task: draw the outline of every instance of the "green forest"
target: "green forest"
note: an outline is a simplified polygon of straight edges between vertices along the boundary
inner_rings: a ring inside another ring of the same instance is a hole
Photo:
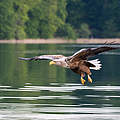
[[[1,40],[8,39],[24,39],[29,38],[33,39],[42,38],[48,39],[49,38],[62,38],[67,39],[88,38],[119,38],[120,36],[120,0],[0,0],[0,38]]]

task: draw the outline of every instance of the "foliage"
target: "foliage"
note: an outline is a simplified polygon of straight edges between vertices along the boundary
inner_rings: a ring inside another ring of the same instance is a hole
[[[56,33],[57,38],[58,37],[62,37],[66,39],[76,39],[77,37],[77,36],[74,30],[71,26],[70,24],[63,24],[65,25],[61,25],[60,28],[59,27]]]
[[[70,39],[76,39],[77,37],[82,38],[91,38],[89,37],[98,38],[115,38],[120,37],[120,25],[119,27],[120,19],[120,6],[119,8],[120,1],[118,0],[0,0],[0,39],[14,39],[35,38],[47,38],[60,37]]]
[[[0,39],[9,39],[14,38],[14,18],[13,15],[14,17],[14,12],[12,8],[12,2],[9,0],[2,0],[4,1],[0,1]]]
[[[29,8],[28,7],[24,2],[24,0],[20,0],[20,1],[13,0],[13,5],[15,20],[15,39],[23,39],[27,36],[26,35],[24,28],[25,30],[25,26],[24,26],[26,21],[28,20],[27,11],[28,13]]]
[[[91,36],[91,32],[89,28],[88,24],[84,23],[82,23],[80,27],[80,29],[78,29],[77,33],[79,38],[90,38]]]
[[[85,10],[87,14],[84,18],[84,19],[89,26],[91,30],[92,34],[93,37],[98,38],[111,38],[111,37],[113,38],[118,37],[117,34],[118,32],[119,34],[119,30],[117,30],[118,25],[119,26],[116,21],[120,21],[120,18],[118,14],[119,14],[118,12],[120,8],[119,6],[120,2],[119,0],[94,0],[88,1],[90,0],[86,0],[84,1],[86,5],[85,6],[86,9]],[[108,30],[110,29],[115,29],[112,31],[114,31],[113,33]],[[116,31],[116,36],[115,34]],[[112,35],[113,34],[115,35]]]
[[[81,25],[81,23],[85,22],[83,20],[83,18],[85,13],[84,12],[84,7],[85,5],[83,1],[81,0],[68,0],[66,8],[67,8],[68,15],[66,21],[71,24],[74,28],[79,29]]]
[[[27,31],[28,37],[37,38],[35,37],[42,38],[50,38],[54,37],[54,34],[60,25],[64,23],[65,19],[66,13],[62,12],[64,11],[59,9],[58,5],[62,6],[64,4],[60,4],[60,1],[56,0],[53,1],[49,0],[42,0],[42,1],[30,10],[28,14],[29,16],[29,20],[26,24],[27,26]],[[30,27],[33,26],[33,29]],[[65,2],[63,0],[61,1]],[[63,6],[64,8],[66,7],[64,6]],[[37,31],[36,32],[36,33],[33,32]],[[37,14],[34,14],[35,13]]]

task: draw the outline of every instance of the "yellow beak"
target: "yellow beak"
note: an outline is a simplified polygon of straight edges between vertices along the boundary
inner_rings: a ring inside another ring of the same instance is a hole
[[[57,64],[53,61],[51,61],[50,60],[49,65]]]

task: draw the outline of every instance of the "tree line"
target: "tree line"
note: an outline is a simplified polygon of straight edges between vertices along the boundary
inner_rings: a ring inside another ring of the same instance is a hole
[[[119,38],[120,36],[120,24],[119,26],[120,20],[120,1],[118,0],[0,0],[0,39],[21,39],[30,38],[34,39],[39,38],[63,38],[67,39],[88,38]]]

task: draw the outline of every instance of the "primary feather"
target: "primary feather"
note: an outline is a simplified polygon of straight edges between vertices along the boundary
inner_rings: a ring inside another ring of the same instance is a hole
[[[82,49],[77,52],[73,54],[73,57],[72,55],[70,59],[72,60],[70,61],[86,60],[90,57],[94,56],[100,53],[111,50],[118,49],[117,47],[111,47],[106,46],[102,47],[94,48]]]

